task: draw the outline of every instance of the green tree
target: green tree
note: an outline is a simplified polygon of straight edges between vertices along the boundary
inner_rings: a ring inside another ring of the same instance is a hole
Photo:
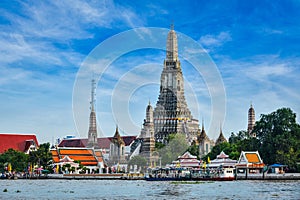
[[[189,151],[192,155],[197,156],[198,159],[199,157],[199,145],[196,145],[195,143],[193,144],[192,145],[188,147],[187,151]]]
[[[205,156],[204,155],[203,160],[207,160],[209,156],[210,159],[215,159],[217,156],[218,155],[223,151],[225,152],[223,153],[229,154],[231,151],[231,146],[228,142],[224,142],[222,143],[221,143],[213,147],[211,151]]]
[[[28,166],[28,155],[22,152],[14,150],[15,149],[9,149],[0,155],[0,169],[3,173],[5,167],[10,163],[12,167],[12,170],[15,171],[19,172],[26,171],[26,170]]]
[[[181,134],[170,134],[168,140],[169,141],[167,145],[159,150],[159,154],[161,158],[162,165],[169,164],[173,161],[175,160],[187,150],[189,146],[186,140],[185,135]]]
[[[272,164],[276,162],[286,164],[291,168],[295,170],[297,168],[297,164],[300,160],[300,125],[296,123],[296,114],[289,108],[281,108],[274,112],[265,115],[261,115],[260,120],[255,124],[254,131],[256,133],[257,137],[261,144],[260,153],[266,164]]]
[[[142,168],[142,171],[144,171],[146,166],[147,166],[147,162],[146,158],[145,158],[141,156],[137,155],[137,156],[132,157],[128,163],[128,166],[132,165],[131,166],[137,165],[138,168]]]
[[[39,148],[35,151],[31,151],[29,154],[29,162],[33,164],[33,165],[37,165],[41,166],[45,169],[49,169],[50,170],[49,166],[48,166],[50,161],[52,158],[52,156],[50,150],[50,143],[42,143],[44,144],[40,144]]]

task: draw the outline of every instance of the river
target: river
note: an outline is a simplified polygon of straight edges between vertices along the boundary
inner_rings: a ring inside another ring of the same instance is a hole
[[[300,181],[239,181],[217,182],[199,182],[196,184],[188,184],[169,182],[149,182],[142,180],[136,181],[114,180],[49,180],[0,180],[0,199],[87,199],[300,199]]]

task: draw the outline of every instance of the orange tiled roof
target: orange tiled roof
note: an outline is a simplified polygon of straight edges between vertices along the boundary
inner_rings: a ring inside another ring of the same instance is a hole
[[[50,152],[51,152],[53,156],[58,156],[58,152],[55,150],[50,150]]]
[[[82,160],[87,161],[96,161],[95,157],[91,155],[92,156],[88,156],[82,155],[76,156],[70,155],[69,157],[74,160],[77,160],[84,161]]]
[[[84,161],[80,163],[83,165],[90,165],[88,166],[93,165],[97,165],[98,164],[95,160],[95,162]]]
[[[56,149],[54,150],[51,149],[50,151],[52,155],[52,159],[54,163],[58,163],[60,159],[58,153]]]
[[[59,154],[62,155],[92,155],[93,153],[93,151],[92,150],[84,149],[59,149]]]
[[[94,153],[96,154],[95,155],[98,157],[102,156],[102,153],[98,151]]]
[[[69,149],[59,148],[60,149],[51,150],[53,162],[58,163],[61,157],[68,156],[75,161],[80,161],[82,165],[97,165],[99,161],[100,162],[103,162],[102,155],[103,154],[99,151],[94,152],[92,149],[80,149],[76,148],[72,149],[68,148]]]
[[[249,163],[260,163],[260,161],[258,155],[255,153],[245,153],[245,155]]]

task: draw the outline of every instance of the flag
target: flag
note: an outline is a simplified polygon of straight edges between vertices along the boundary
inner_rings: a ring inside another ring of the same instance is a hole
[[[208,157],[207,160],[208,163],[210,163],[210,157]]]
[[[206,162],[203,162],[203,168],[206,168]]]
[[[33,166],[31,162],[30,167],[30,172],[34,171],[33,170]]]
[[[12,168],[11,163],[8,163],[8,167],[7,168],[10,173],[12,170]]]
[[[56,168],[56,173],[59,173],[59,165],[57,163]]]

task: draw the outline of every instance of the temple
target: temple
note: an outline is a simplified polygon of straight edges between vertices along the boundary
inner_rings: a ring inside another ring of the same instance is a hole
[[[115,133],[110,143],[109,164],[112,165],[126,164],[127,163],[125,155],[125,143],[121,136],[120,135],[118,129],[118,127],[116,127]]]
[[[164,61],[164,65],[163,70],[161,76],[160,88],[160,92],[156,106],[154,110],[154,122],[155,140],[158,142],[166,143],[166,140],[169,134],[173,133],[184,134],[188,142],[190,143],[197,138],[197,133],[199,130],[199,125],[198,120],[194,119],[188,107],[185,99],[184,90],[184,82],[183,75],[180,62],[178,56],[178,51],[177,36],[174,30],[172,25],[167,37],[166,52],[166,57]]]

